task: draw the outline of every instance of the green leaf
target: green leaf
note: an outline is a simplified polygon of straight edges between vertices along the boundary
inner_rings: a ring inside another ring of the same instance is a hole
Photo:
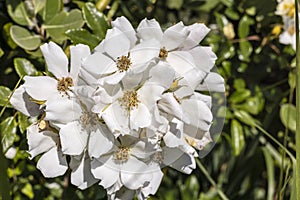
[[[237,90],[244,90],[246,88],[246,84],[244,80],[245,79],[239,78],[238,78],[234,80],[234,85],[233,85],[236,91]]]
[[[18,47],[18,45],[14,42],[12,38],[11,39],[10,30],[11,26],[13,26],[13,24],[11,23],[6,23],[3,27],[3,35],[6,42],[9,46],[10,48],[14,49]]]
[[[31,123],[30,122],[28,117],[20,112],[18,112],[18,125],[20,129],[21,133],[24,133],[26,130],[28,126],[30,126]]]
[[[268,187],[267,200],[273,200],[274,198],[275,191],[274,188],[276,188],[275,175],[275,165],[272,156],[268,150],[269,149],[265,148],[266,147],[262,148],[263,153],[265,158],[267,173],[268,182]]]
[[[231,8],[227,8],[225,11],[225,15],[229,18],[235,20],[241,19],[240,18],[239,13],[235,11],[235,10]]]
[[[17,124],[13,116],[6,118],[5,120],[1,122],[0,126],[0,130],[2,138],[2,141],[1,141],[3,148],[3,152],[5,152],[7,151],[9,147],[11,147],[14,142],[15,138],[16,138]]]
[[[167,0],[167,7],[170,9],[175,9],[179,10],[182,6],[184,1],[182,0]]]
[[[66,31],[72,29],[77,29],[82,27],[84,23],[81,13],[78,9],[74,9],[69,13],[63,11],[59,13],[51,20],[46,24],[42,26],[47,32],[52,39],[53,40],[58,43],[62,43],[67,38],[65,34]]]
[[[62,4],[62,0],[46,0],[43,12],[43,18],[45,23],[49,22],[54,17],[59,13],[61,12],[63,8]]]
[[[105,37],[107,29],[109,28],[109,24],[108,24],[106,16],[102,13],[98,11],[94,4],[90,3],[86,3],[82,10],[83,14],[83,16],[89,28],[101,39]]]
[[[32,0],[34,6],[34,10],[36,14],[37,13],[43,9],[46,5],[46,0]],[[52,4],[54,1],[55,0],[52,0]]]
[[[291,88],[295,88],[296,86],[296,75],[294,71],[290,71],[288,77],[288,81],[289,85]]]
[[[233,93],[232,94],[229,99],[229,103],[230,101],[233,105],[234,104],[240,103],[244,101],[251,96],[251,91],[247,89],[243,89],[245,90],[238,90]]]
[[[238,36],[241,38],[246,38],[249,34],[250,29],[250,25],[254,24],[253,19],[252,19],[246,15],[244,15],[240,21],[238,27]]]
[[[11,90],[8,88],[4,86],[0,86],[0,106],[4,106],[8,100],[9,97],[11,93]],[[10,105],[7,106],[11,107]]]
[[[84,29],[74,29],[66,31],[66,34],[71,41],[76,44],[78,44],[79,43],[88,45],[91,49],[93,49],[99,44],[100,40],[96,36],[92,34],[88,31]]]
[[[38,74],[38,72],[35,68],[31,62],[24,58],[15,58],[14,61],[14,66],[16,71],[20,78],[21,77],[22,77],[26,75],[33,75],[33,76]]]
[[[0,46],[0,59],[4,54],[4,52]]]
[[[24,187],[22,188],[21,192],[25,195],[30,199],[33,199],[34,198],[34,194],[32,186],[30,183],[26,183]]]
[[[281,121],[284,125],[286,127],[292,131],[295,132],[296,130],[296,107],[292,104],[283,104],[280,109],[280,117]]]
[[[240,109],[244,110],[254,115],[257,115],[260,111],[260,98],[256,96],[252,97],[250,97],[246,99],[246,103],[245,101],[244,103],[237,106],[236,107]]]
[[[239,59],[242,61],[248,62],[250,61],[249,57],[253,51],[253,48],[250,42],[245,40],[246,41],[241,41],[239,44],[240,49],[239,54]]]
[[[30,19],[26,10],[24,2],[21,0],[6,0],[7,11],[9,15],[13,20],[15,22],[20,25],[29,26],[33,26],[33,22]]]
[[[29,50],[34,50],[38,48],[41,42],[40,38],[41,37],[37,35],[33,35],[26,29],[16,25],[12,25],[10,29],[10,34],[14,42],[24,49]]]
[[[196,176],[194,175],[190,175],[186,180],[184,184],[180,184],[179,187],[180,187],[180,191],[182,199],[196,199],[198,198],[199,188],[200,188],[199,183]]]
[[[242,126],[237,120],[233,119],[231,122],[231,142],[232,148],[234,152],[234,155],[237,156],[240,154],[243,149],[245,145],[245,140]]]
[[[255,126],[256,124],[256,122],[254,118],[247,112],[243,110],[235,110],[234,112],[234,116],[242,122],[250,126]]]

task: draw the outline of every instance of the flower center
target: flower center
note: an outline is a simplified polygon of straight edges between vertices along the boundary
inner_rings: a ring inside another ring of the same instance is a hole
[[[126,91],[124,92],[122,97],[119,100],[121,105],[127,109],[128,111],[134,108],[138,107],[138,103],[139,103],[137,92],[134,90],[129,90],[131,91]]]
[[[91,113],[84,111],[80,117],[80,122],[83,128],[87,128],[89,126],[93,126],[97,124],[97,115],[93,113]]]
[[[60,92],[67,94],[67,91],[70,89],[68,88],[74,86],[73,79],[70,77],[63,77],[62,79],[58,79],[57,90]]]
[[[129,51],[127,56],[124,56],[118,57],[116,63],[118,68],[120,72],[123,72],[128,70],[132,64],[131,60],[130,59],[130,53]]]
[[[115,160],[122,161],[127,161],[129,159],[130,153],[129,155],[130,148],[126,147],[120,147],[114,154],[114,156],[113,154]]]
[[[155,152],[153,156],[153,161],[154,161],[160,164],[163,162],[164,158],[162,152]]]
[[[166,59],[168,55],[168,52],[166,48],[164,47],[162,47],[161,49],[160,47],[159,58],[164,59]]]

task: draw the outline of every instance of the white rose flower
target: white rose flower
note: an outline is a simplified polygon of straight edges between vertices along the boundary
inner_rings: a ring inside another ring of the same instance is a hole
[[[52,99],[54,101],[66,99],[71,96],[70,89],[77,83],[79,70],[81,66],[81,62],[83,58],[90,54],[90,51],[88,46],[80,44],[70,48],[71,59],[71,63],[70,72],[68,70],[68,58],[60,47],[54,43],[50,42],[45,44],[41,46],[41,50],[44,56],[48,69],[55,77],[54,78],[47,76],[25,76],[24,79],[25,80],[24,87],[27,93],[34,99],[40,101],[46,101],[46,103],[50,103],[48,101]]]

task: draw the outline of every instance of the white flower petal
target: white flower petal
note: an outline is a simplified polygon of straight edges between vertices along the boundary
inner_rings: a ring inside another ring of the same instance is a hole
[[[53,78],[46,76],[25,76],[24,78],[25,82],[23,86],[24,86],[26,91],[33,99],[37,100],[41,100],[41,101],[50,99],[51,97],[56,96],[59,94],[57,90],[57,81]]]
[[[133,47],[137,40],[135,31],[131,24],[128,20],[128,19],[123,16],[119,17],[115,20],[111,22],[113,28],[114,27],[115,27],[122,31],[128,37],[130,41],[131,47]]]
[[[184,79],[188,84],[188,86],[194,90],[203,80],[207,74],[204,72],[198,69],[194,68],[188,71],[183,74],[182,73],[182,77],[184,77]]]
[[[82,61],[88,56],[90,55],[90,50],[89,46],[81,44],[78,44],[78,45],[70,47],[70,57],[71,61],[70,66],[71,64],[70,71],[70,76],[75,80],[77,79],[81,65]]]
[[[54,74],[54,76],[58,78],[67,77],[68,75],[68,59],[63,50],[56,44],[52,42],[51,42],[43,44],[41,47],[40,47],[44,57],[49,71]]]
[[[181,46],[185,49],[190,49],[198,45],[203,38],[208,34],[210,30],[205,24],[199,23],[195,23],[191,25],[186,27],[190,32],[187,38],[183,43]]]
[[[168,132],[164,135],[163,139],[167,147],[168,147],[172,148],[177,147],[181,145],[183,145],[183,140],[182,135],[179,130],[175,129],[176,132],[172,133],[174,132]]]
[[[212,50],[212,48],[210,47],[197,46],[189,51],[193,58],[196,66],[197,66],[197,68],[207,73],[210,72],[210,71],[215,64],[217,57]]]
[[[130,49],[130,41],[126,35],[121,31],[117,28],[112,28],[107,31],[106,38],[105,38],[103,43],[103,47],[106,53],[112,57],[113,59],[117,59],[119,57],[123,55],[127,55]]]
[[[89,156],[92,158],[97,158],[108,152],[113,146],[114,137],[113,136],[111,132],[105,127],[100,127],[100,126],[94,131],[92,130],[90,134],[88,148]],[[101,148],[100,149],[99,144],[101,144]]]
[[[141,190],[143,194],[143,196],[147,197],[151,194],[154,195],[157,191],[159,187],[162,180],[164,174],[163,173],[161,170],[159,165],[157,164],[153,164],[151,167],[153,172],[152,174],[152,178],[150,182],[147,186],[142,188]]]
[[[186,122],[187,124],[195,127],[200,129],[204,131],[208,131],[211,125],[213,117],[210,108],[202,101],[201,101],[193,99],[188,99],[183,101],[182,100],[181,106],[183,111],[187,116],[189,120],[189,121]]]
[[[12,104],[14,108],[22,113],[27,116],[36,116],[40,114],[41,112],[40,107],[41,106],[31,101],[29,96],[26,92],[23,84],[20,87],[16,89],[10,99],[10,103]]]
[[[169,89],[171,85],[175,78],[175,72],[173,68],[165,62],[159,62],[158,64],[151,68],[150,72],[149,73],[149,78],[150,76],[149,82],[154,83],[163,87],[166,89]]]
[[[112,185],[116,183],[119,178],[119,174],[120,166],[114,163],[112,156],[103,156],[98,159],[96,159],[92,160],[91,165],[91,170],[94,177],[101,180],[101,181],[99,184],[103,186],[105,189],[112,186]]]
[[[53,101],[48,104],[47,105],[45,110],[46,114],[45,120],[54,121],[52,122],[65,124],[71,122],[80,118],[82,109],[81,109],[80,105],[71,99],[66,99],[68,100],[63,100]]]
[[[101,79],[100,78],[98,82],[101,86],[102,85],[105,83],[112,85],[116,85],[117,84],[123,79],[126,74],[126,72],[122,72],[118,71],[116,73],[112,74]]]
[[[87,145],[88,134],[86,130],[80,125],[78,121],[74,121],[74,122],[67,123],[66,125],[61,126],[61,128],[59,132],[61,143],[62,151],[64,154],[71,155],[78,155],[82,154]]]
[[[121,105],[117,102],[116,102],[112,104],[103,112],[102,117],[110,131],[115,134],[119,134],[123,135],[130,134],[128,114],[126,110],[120,106]]]
[[[66,171],[68,169],[68,165],[66,159],[66,158],[62,153],[62,152],[58,150],[56,146],[52,148],[48,151],[49,152],[44,153],[38,161],[37,166],[37,167],[42,173],[46,178],[52,178],[63,175]]]
[[[131,156],[125,163],[123,163],[121,170],[121,176],[120,174],[121,180],[121,181],[124,185],[124,186],[128,188],[128,189],[135,190],[143,186],[146,182],[151,181],[152,177],[152,173],[145,173],[145,169],[149,168],[148,167],[145,163]]]
[[[154,106],[156,106],[157,101],[162,98],[162,94],[164,90],[164,89],[162,86],[154,84],[144,84],[138,91],[138,98],[142,104],[146,105],[149,110],[152,110]]]
[[[54,147],[58,143],[59,137],[58,139],[58,134],[55,133],[50,131],[44,131],[40,132],[37,124],[33,124],[27,128],[27,140],[29,148],[28,152],[31,156],[30,157],[31,159],[40,154],[46,152],[50,149]]]
[[[161,41],[163,36],[163,33],[159,24],[155,19],[152,19],[150,20],[145,19],[141,21],[137,28],[137,33],[140,39],[141,38],[143,40],[149,40],[154,38],[155,39],[159,41]]]
[[[220,92],[225,92],[225,86],[223,77],[217,73],[213,72],[210,72],[204,80],[205,81],[196,88],[196,89],[200,91]]]
[[[85,189],[91,186],[99,180],[95,179],[91,172],[91,160],[88,158],[84,156],[81,156],[81,159],[76,159],[76,157],[71,157],[71,159],[70,168],[72,169],[71,176],[71,183],[76,186],[80,189]]]
[[[159,100],[158,105],[159,109],[163,110],[163,111],[176,117],[185,121],[185,122],[189,122],[188,116],[187,118],[185,111],[184,113],[181,106],[179,103],[174,97],[172,93],[167,93],[163,95],[161,100]]]
[[[164,159],[163,163],[167,166],[169,166],[184,173],[189,174],[193,171],[192,170],[196,168],[196,166],[194,158],[190,155],[183,152],[177,148],[169,148],[165,147],[164,149],[163,147]]]
[[[169,51],[173,50],[177,48],[185,41],[188,36],[189,32],[185,27],[182,22],[180,22],[172,26],[165,30],[162,41],[161,45],[167,49]]]
[[[99,52],[94,52],[93,54],[89,56],[83,61],[82,65],[84,69],[85,70],[95,76],[97,76],[105,74],[109,74],[114,72],[118,70],[114,61],[110,58]]]
[[[142,128],[150,126],[151,122],[151,114],[148,109],[144,104],[140,103],[137,108],[134,109],[130,111],[130,125],[131,129],[138,130],[138,128]]]
[[[187,52],[183,51],[175,51],[173,52],[169,52],[168,56],[166,59],[166,60],[174,69],[177,73],[181,75],[188,71],[193,69],[197,67],[196,66],[194,62],[194,60],[191,54]]]

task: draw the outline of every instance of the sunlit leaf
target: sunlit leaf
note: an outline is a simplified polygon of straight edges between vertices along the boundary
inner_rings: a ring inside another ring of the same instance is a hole
[[[29,26],[33,26],[33,22],[31,21],[25,8],[24,2],[21,0],[6,0],[7,11],[10,16],[17,24],[22,25]]]
[[[74,29],[66,31],[66,34],[71,41],[76,44],[80,43],[88,45],[92,49],[98,45],[100,41],[97,37],[89,32],[85,29]]]
[[[61,12],[53,17],[47,24],[43,25],[43,27],[47,32],[52,39],[53,40],[59,43],[60,43],[67,38],[65,34],[66,31],[70,29],[75,29],[80,28],[83,26],[84,22],[80,11],[76,9],[73,9],[72,11],[68,13],[64,11]]]
[[[241,152],[243,149],[245,145],[245,141],[244,134],[242,126],[237,120],[233,119],[231,122],[231,143],[233,150],[235,156],[238,156]]]
[[[109,26],[108,23],[106,16],[102,13],[98,11],[94,4],[90,3],[86,3],[82,10],[84,18],[88,26],[100,39],[104,38],[107,30]]]
[[[16,71],[20,78],[21,77],[22,77],[26,75],[36,75],[38,73],[37,71],[31,62],[24,58],[15,58],[14,61],[14,66]]]
[[[7,102],[10,94],[11,94],[11,90],[8,88],[4,86],[0,86],[0,106],[4,106]],[[10,107],[9,103],[8,106]]]
[[[295,132],[296,130],[296,107],[292,104],[283,104],[280,109],[280,118],[285,127],[286,127],[292,131]]]
[[[45,5],[43,11],[43,18],[45,22],[46,23],[47,23],[54,18],[57,13],[61,12],[63,7],[62,0],[46,0]]]
[[[0,128],[2,139],[1,143],[2,141],[3,150],[4,152],[13,144],[16,137],[17,126],[17,122],[15,120],[13,116],[6,118],[5,120],[1,122],[0,127]]]
[[[32,35],[28,30],[22,27],[16,25],[12,25],[10,29],[10,34],[14,42],[20,46],[21,47],[27,50],[34,50],[38,48],[41,42],[40,37],[41,36],[36,35]]]

